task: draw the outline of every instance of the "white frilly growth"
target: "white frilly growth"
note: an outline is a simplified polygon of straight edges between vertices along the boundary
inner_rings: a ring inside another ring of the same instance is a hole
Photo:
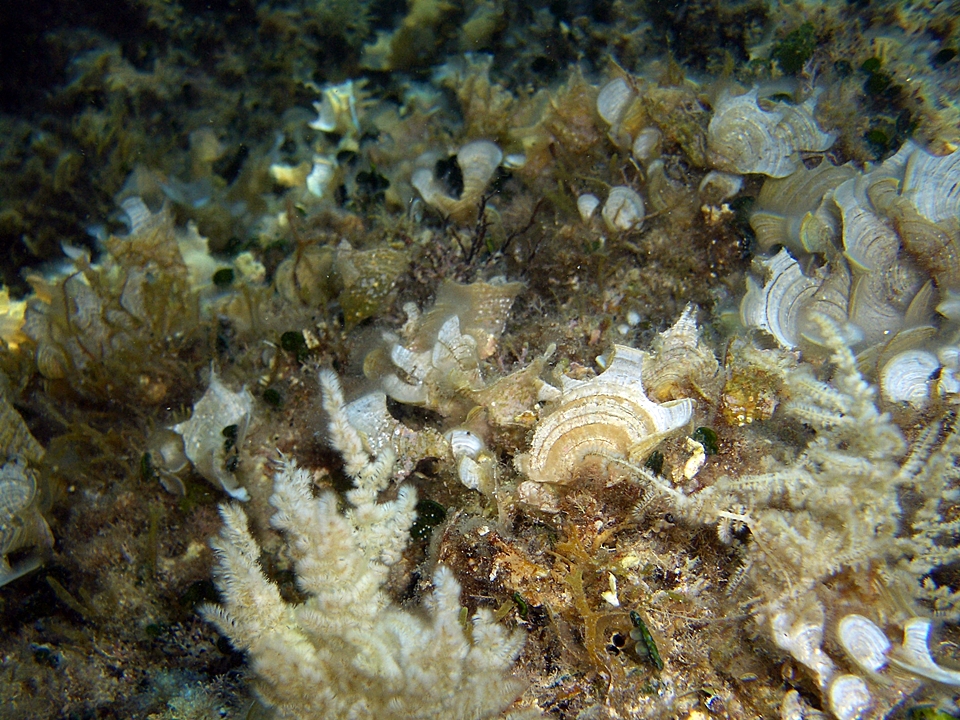
[[[284,533],[301,589],[309,598],[299,606],[286,603],[258,564],[259,546],[247,528],[246,514],[235,504],[222,506],[223,530],[212,543],[218,562],[214,576],[224,600],[220,606],[204,606],[202,614],[239,648],[248,652],[259,696],[281,718],[325,719],[404,718],[459,718],[475,720],[497,717],[521,693],[521,681],[505,676],[521,651],[524,636],[498,625],[489,610],[478,610],[469,633],[461,626],[460,585],[447,567],[439,566],[433,577],[434,590],[425,602],[427,613],[400,610],[383,590],[391,564],[401,557],[415,514],[416,494],[411,487],[401,487],[396,500],[377,504],[377,494],[389,483],[394,457],[390,454],[371,460],[357,431],[347,422],[337,375],[327,372],[321,375],[332,438],[357,486],[347,494],[348,510],[340,514],[337,495],[330,490],[313,497],[311,474],[290,460],[282,460],[275,477],[272,525]]]

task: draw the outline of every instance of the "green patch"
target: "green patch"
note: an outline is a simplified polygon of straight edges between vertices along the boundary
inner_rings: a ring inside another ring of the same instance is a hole
[[[412,538],[419,541],[428,540],[434,528],[445,520],[446,516],[446,510],[443,506],[436,502],[428,499],[423,499],[418,501],[415,507],[417,514],[417,518],[411,527],[410,532]]]
[[[718,437],[715,431],[708,427],[699,427],[692,433],[692,439],[703,445],[706,455],[715,455],[719,453]]]
[[[771,52],[771,59],[777,62],[780,68],[785,74],[794,75],[801,71],[812,56],[816,48],[817,42],[813,23],[807,22],[791,32],[782,40],[775,44]]]
[[[656,475],[662,475],[662,471],[664,462],[664,455],[659,451],[653,451],[644,464],[644,467],[652,472]]]
[[[265,403],[276,409],[282,408],[284,403],[281,393],[275,388],[270,387],[264,390],[262,397]]]
[[[943,48],[931,57],[931,64],[934,68],[938,68],[954,59],[958,53],[956,49],[952,48]]]
[[[280,345],[283,350],[295,354],[297,361],[301,363],[305,361],[309,353],[306,343],[302,333],[297,331],[287,331],[282,334],[280,340]]]
[[[237,424],[233,424],[227,426],[222,429],[222,436],[225,438],[224,443],[224,450],[228,452],[235,446],[238,436],[239,429]]]
[[[223,268],[218,270],[213,274],[212,279],[215,286],[222,288],[228,287],[233,284],[235,276],[234,270],[231,268]]]
[[[650,632],[638,612],[631,610],[629,614],[631,622],[634,626],[630,633],[630,638],[637,642],[635,650],[639,658],[645,662],[653,666],[658,670],[662,670],[664,666],[661,656]]]
[[[522,597],[519,592],[514,592],[512,596],[512,601],[516,604],[518,613],[521,619],[526,620],[528,615],[529,607],[525,600]]]

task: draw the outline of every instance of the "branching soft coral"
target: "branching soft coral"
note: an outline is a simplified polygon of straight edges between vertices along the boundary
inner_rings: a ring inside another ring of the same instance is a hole
[[[461,626],[460,586],[449,569],[441,565],[433,575],[434,590],[426,602],[426,613],[407,612],[394,605],[383,589],[390,566],[400,558],[415,516],[416,493],[410,486],[401,487],[395,501],[376,503],[377,494],[390,482],[393,455],[372,460],[364,452],[363,440],[347,420],[336,376],[326,371],[321,376],[333,440],[357,486],[347,494],[348,510],[340,514],[337,495],[329,490],[314,498],[310,474],[290,460],[281,461],[270,502],[277,509],[271,523],[286,535],[301,589],[309,598],[299,606],[286,603],[258,565],[259,547],[247,528],[245,513],[236,505],[222,506],[224,528],[212,544],[220,562],[215,576],[224,599],[221,606],[206,606],[202,613],[249,656],[260,698],[283,718],[411,718],[459,718],[476,720],[498,716],[520,693],[522,682],[505,676],[523,647],[522,633],[505,631],[485,608],[476,613],[469,628]]]

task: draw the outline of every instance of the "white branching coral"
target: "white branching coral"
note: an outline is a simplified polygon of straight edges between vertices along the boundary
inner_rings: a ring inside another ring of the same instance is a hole
[[[478,610],[468,628],[461,626],[460,586],[448,567],[437,567],[425,613],[408,612],[392,604],[384,588],[390,566],[400,558],[415,517],[416,494],[412,487],[401,487],[395,501],[377,503],[377,494],[389,484],[394,458],[390,453],[371,460],[357,431],[348,423],[337,376],[327,370],[320,376],[330,420],[330,435],[357,487],[347,493],[348,510],[340,514],[337,495],[329,490],[314,498],[310,473],[284,458],[279,465],[270,502],[277,510],[270,523],[286,535],[301,591],[309,597],[302,605],[288,604],[259,566],[259,546],[247,528],[246,514],[235,504],[221,506],[224,528],[212,544],[218,559],[216,579],[224,600],[221,606],[205,606],[202,614],[249,656],[259,697],[282,718],[338,719],[389,718],[459,718],[476,720],[498,716],[519,694],[523,683],[505,675],[523,647],[522,633],[504,630],[486,609]]]
[[[942,516],[946,504],[957,501],[960,472],[955,466],[960,452],[960,439],[955,428],[936,423],[922,433],[903,458],[908,444],[888,413],[881,413],[876,404],[876,389],[861,376],[852,353],[833,324],[820,316],[817,321],[830,349],[834,373],[829,383],[815,378],[806,363],[792,369],[771,364],[768,370],[781,374],[792,399],[786,410],[818,433],[794,463],[763,474],[723,478],[697,497],[701,509],[722,519],[742,522],[749,526],[754,541],[750,561],[756,561],[786,581],[786,592],[795,598],[844,569],[876,572],[889,584],[899,584],[909,595],[916,595],[922,578],[933,595],[929,574],[939,566],[960,559],[960,547],[944,541],[957,525]],[[955,604],[957,598],[939,589],[939,603]]]

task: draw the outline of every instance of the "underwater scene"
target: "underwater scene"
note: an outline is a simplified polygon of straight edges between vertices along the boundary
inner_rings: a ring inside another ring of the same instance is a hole
[[[960,8],[959,0],[117,0],[113,3],[34,1],[0,9],[0,719],[573,720],[949,720],[960,717]]]

